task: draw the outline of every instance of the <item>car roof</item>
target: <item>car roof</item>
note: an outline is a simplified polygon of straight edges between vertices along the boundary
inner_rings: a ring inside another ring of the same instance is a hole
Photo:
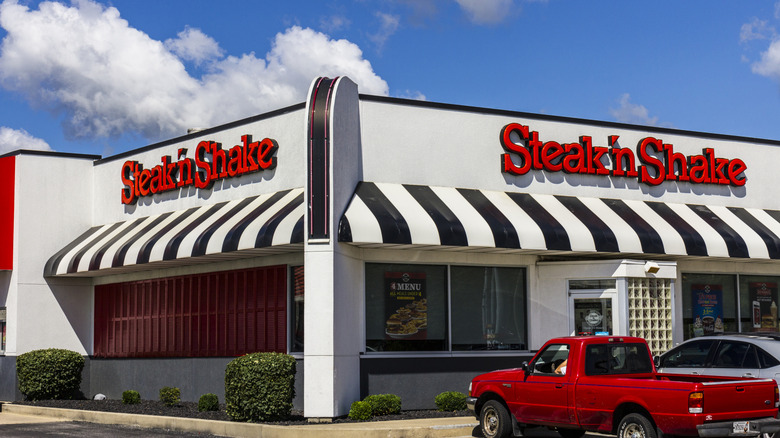
[[[733,333],[711,334],[689,339],[679,345],[698,340],[710,339],[721,340],[734,340],[753,343],[760,346],[765,349],[770,350],[776,353],[780,353],[780,333],[771,333],[756,332],[752,333]]]

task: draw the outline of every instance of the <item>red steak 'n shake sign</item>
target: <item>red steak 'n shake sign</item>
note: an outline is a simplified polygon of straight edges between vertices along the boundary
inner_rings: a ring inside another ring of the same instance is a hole
[[[242,135],[241,139],[242,143],[224,151],[221,143],[205,140],[197,144],[194,158],[186,158],[187,148],[178,149],[178,161],[172,162],[170,156],[163,156],[160,164],[145,170],[142,164],[136,161],[126,161],[121,168],[121,179],[124,187],[121,191],[121,200],[123,204],[134,204],[139,198],[192,185],[200,189],[207,189],[217,180],[275,168],[278,145],[275,140],[266,138],[261,141],[252,141],[252,135]]]
[[[741,160],[717,157],[712,147],[703,149],[702,154],[687,156],[674,150],[674,146],[657,138],[647,137],[639,141],[635,153],[631,149],[616,147],[619,135],[608,136],[609,147],[594,146],[590,136],[581,136],[579,142],[561,143],[554,141],[542,142],[537,132],[524,125],[512,122],[502,129],[500,139],[502,146],[508,153],[502,154],[502,172],[521,176],[533,170],[637,178],[639,182],[655,186],[667,181],[676,181],[705,184],[745,186],[747,165]],[[513,133],[518,136],[522,144],[514,143],[511,138]]]

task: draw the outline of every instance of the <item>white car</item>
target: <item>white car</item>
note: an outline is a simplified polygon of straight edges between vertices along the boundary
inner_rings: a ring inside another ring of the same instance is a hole
[[[780,387],[780,334],[746,333],[742,334],[714,335],[690,339],[665,353],[656,359],[656,365],[660,373],[690,374],[766,378],[771,378],[777,380]]]

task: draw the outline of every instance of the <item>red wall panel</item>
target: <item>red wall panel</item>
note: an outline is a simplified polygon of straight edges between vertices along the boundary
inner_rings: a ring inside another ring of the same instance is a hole
[[[0,158],[0,270],[13,270],[13,247],[14,225],[14,207],[15,185],[15,156]]]
[[[287,305],[286,266],[258,268],[95,286],[95,337],[94,354],[98,357],[194,357],[235,356],[258,351],[287,352]]]

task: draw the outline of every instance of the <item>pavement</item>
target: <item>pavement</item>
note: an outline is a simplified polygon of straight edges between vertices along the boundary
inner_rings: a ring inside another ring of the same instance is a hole
[[[455,437],[461,438],[480,436],[477,420],[473,417],[458,417],[384,421],[374,421],[355,423],[324,423],[304,425],[286,426],[218,421],[172,417],[125,414],[41,407],[10,404],[3,404],[0,413],[0,435],[4,435],[4,427],[11,425],[37,425],[44,427],[47,423],[80,422],[108,425],[119,425],[137,428],[209,435],[223,437],[302,438],[314,437],[321,438],[422,438]]]

